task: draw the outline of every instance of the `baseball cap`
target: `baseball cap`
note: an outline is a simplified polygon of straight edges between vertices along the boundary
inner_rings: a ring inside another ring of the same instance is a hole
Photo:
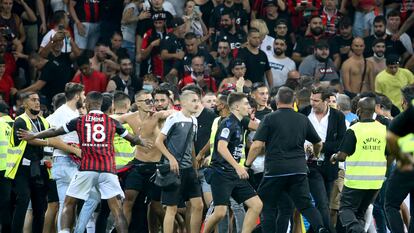
[[[278,19],[276,22],[275,27],[277,27],[279,25],[286,25],[287,27],[288,23],[286,19]]]
[[[329,49],[329,45],[327,41],[323,40],[319,40],[321,41],[316,42],[315,47],[316,48],[320,49],[327,48]]]
[[[386,59],[386,65],[396,65],[400,64],[400,57],[398,55],[394,54],[391,54],[387,56]]]
[[[272,5],[277,7],[277,5],[275,1],[276,0],[265,0],[263,4],[264,7],[271,6]]]
[[[175,28],[180,26],[184,24],[184,20],[181,18],[177,17],[173,19],[172,19],[171,23],[171,27]]]

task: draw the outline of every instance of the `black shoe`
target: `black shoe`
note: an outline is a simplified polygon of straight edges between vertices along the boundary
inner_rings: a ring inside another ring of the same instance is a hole
[[[323,227],[319,229],[318,233],[329,233],[331,232],[327,229]]]

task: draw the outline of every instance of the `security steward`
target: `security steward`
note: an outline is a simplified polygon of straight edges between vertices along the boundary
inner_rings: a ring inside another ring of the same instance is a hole
[[[374,203],[376,196],[377,196],[385,178],[387,163],[385,154],[386,142],[386,126],[372,119],[375,111],[375,98],[364,97],[358,103],[357,113],[360,121],[350,127],[346,132],[338,153],[331,157],[331,162],[333,163],[346,161],[346,168],[344,186],[340,202],[339,217],[347,232],[358,233],[365,233],[364,227],[365,225],[364,219],[365,213],[369,205]]]
[[[40,110],[40,102],[38,94],[33,92],[29,92],[24,94],[22,98],[25,111],[23,114],[17,117],[13,126],[11,138],[11,147],[7,156],[7,160],[5,177],[12,179],[13,188],[16,194],[16,203],[12,221],[12,232],[19,233],[23,231],[25,217],[30,199],[32,201],[33,215],[32,232],[42,232],[47,202],[47,182],[49,178],[48,171],[43,159],[43,146],[47,145],[49,141],[38,140],[22,141],[17,137],[17,132],[22,129],[34,132],[39,132],[49,128],[49,124],[43,117],[39,116]]]
[[[297,208],[309,221],[315,232],[321,233],[330,232],[324,227],[321,215],[317,209],[312,204],[307,174],[308,171],[306,163],[304,147],[305,139],[313,144],[313,150],[315,157],[319,157],[322,146],[322,141],[308,118],[302,114],[294,111],[294,91],[287,87],[281,87],[276,95],[277,111],[268,114],[261,122],[259,128],[256,133],[246,161],[245,166],[249,167],[258,155],[265,149],[264,176],[258,190],[259,195],[265,206],[279,207],[278,201],[283,193],[287,193],[291,197]],[[263,226],[268,226],[270,221],[274,225],[274,217],[262,212],[262,222]],[[263,227],[263,232],[272,232]]]
[[[10,213],[10,207],[11,183],[9,179],[5,178],[4,176],[6,169],[6,162],[9,140],[14,120],[9,116],[9,108],[6,103],[1,101],[0,104],[0,198],[0,232],[10,232],[10,220],[11,222]]]
[[[414,171],[413,167],[414,161],[413,157],[414,149],[414,86],[412,85],[402,89],[403,98],[402,105],[404,112],[400,113],[391,123],[388,129],[387,140],[391,154],[396,156],[398,168],[393,171],[388,181],[385,193],[385,209],[391,232],[396,233],[404,233],[404,227],[400,212],[400,206],[409,193],[411,193],[411,197],[413,197],[412,193],[414,192]],[[411,218],[410,223],[410,228],[414,227],[414,218]],[[410,200],[410,209],[412,210],[414,206]]]

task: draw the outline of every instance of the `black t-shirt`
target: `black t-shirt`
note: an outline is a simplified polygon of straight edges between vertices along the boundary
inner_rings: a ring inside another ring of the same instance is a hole
[[[211,16],[214,9],[214,5],[212,1],[208,1],[203,5],[198,5],[202,14],[202,19],[208,29],[210,26],[210,16]]]
[[[348,47],[350,48],[351,45],[353,40],[353,37],[349,39],[344,39],[343,37],[339,36],[334,36],[330,41],[330,55],[333,55],[331,56],[332,58],[334,54],[339,54],[341,58],[342,63],[349,58],[348,53],[341,53],[341,49]]]
[[[136,31],[137,35],[141,36],[142,38],[145,33],[146,32],[153,27],[154,23],[152,19],[153,15],[157,13],[158,12],[151,8],[150,10],[151,16],[150,18],[138,21],[137,25],[137,29]],[[171,26],[170,25],[170,23],[173,18],[173,17],[171,13],[167,11],[162,11],[165,12],[167,18],[166,23],[167,27]]]
[[[242,121],[238,120],[232,113],[230,116],[221,121],[216,134],[214,142],[214,147],[212,155],[211,165],[212,167],[220,169],[221,172],[231,175],[237,175],[234,168],[229,164],[217,150],[219,140],[222,140],[228,142],[227,148],[235,160],[239,163],[243,156],[244,140],[244,136],[245,130],[248,125],[248,119],[247,121],[243,119]]]
[[[293,52],[295,52],[301,54],[301,57],[305,57],[314,53],[314,49],[316,41],[313,36],[308,36],[298,39],[298,40],[293,50]]]
[[[30,145],[29,143],[28,143],[23,154],[23,157],[30,160],[38,161],[42,159],[44,155],[43,154],[43,147]],[[17,118],[14,123],[13,131],[14,139],[14,145],[19,145],[21,141],[17,135],[17,133],[20,129],[24,130],[28,130],[26,123],[22,118]],[[32,119],[32,132],[39,132],[45,130],[45,127],[42,122],[39,118],[35,119]]]
[[[48,103],[51,103],[53,96],[59,93],[64,92],[65,85],[72,80],[73,76],[72,68],[72,64],[69,57],[69,54],[63,54],[63,52],[60,56],[50,59],[43,68],[39,79],[47,83],[45,85],[41,90],[41,93],[46,96]]]
[[[408,134],[413,133],[414,133],[414,107],[410,106],[407,110],[401,113],[391,121],[389,128],[390,131],[400,137],[402,137]]]
[[[261,121],[266,115],[272,112],[273,111],[269,108],[264,108],[264,109],[260,111],[256,111],[255,113],[255,117]]]
[[[223,30],[218,33],[216,33],[215,38],[212,50],[217,52],[218,44],[221,40],[225,40],[229,42],[230,46],[231,51],[232,50],[236,49],[241,48],[242,44],[243,44],[247,41],[247,37],[246,33],[242,30],[235,30],[237,31],[233,34],[229,32],[227,32]]]
[[[173,33],[169,33],[165,38],[161,40],[160,45],[160,51],[167,50],[169,54],[170,53],[176,53],[180,51],[184,51],[184,40],[176,37]],[[177,60],[173,59],[168,59],[170,60],[164,60],[163,64],[164,70],[163,69],[164,75],[168,74],[173,67]]]
[[[265,116],[256,133],[254,140],[265,142],[266,147],[265,166],[265,175],[270,176],[275,176],[293,174],[307,174],[307,167],[305,158],[304,145],[305,140],[315,144],[321,141],[321,140],[316,131],[309,120],[306,116],[291,109],[282,108]]]
[[[247,48],[241,48],[238,53],[238,57],[244,61],[246,65],[246,78],[250,80],[252,83],[259,82],[264,82],[264,76],[266,71],[270,70],[270,67],[267,56],[261,49],[258,54],[254,54],[250,52]]]
[[[211,132],[212,125],[214,120],[217,116],[212,110],[205,108],[204,108],[200,115],[197,118],[198,127],[196,140],[194,144],[195,148],[195,150],[196,156],[200,151],[206,144],[209,140]]]
[[[399,40],[396,41],[392,40],[390,35],[387,35],[385,41],[386,47],[385,52],[385,56],[392,54],[400,55],[400,56],[406,52],[407,51],[401,41]],[[373,52],[372,47],[373,44],[376,39],[375,35],[372,35],[365,38],[364,37],[365,44],[364,57],[369,57],[373,56]]]
[[[118,0],[100,0],[102,4],[100,4],[100,16],[101,20],[108,21],[110,21],[116,24],[120,24],[122,18],[123,8],[123,2]]]

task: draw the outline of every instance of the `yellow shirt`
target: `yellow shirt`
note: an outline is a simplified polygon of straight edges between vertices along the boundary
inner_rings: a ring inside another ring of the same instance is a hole
[[[385,70],[384,70],[377,75],[375,81],[375,91],[384,95],[388,97],[392,102],[396,106],[402,111],[401,104],[402,98],[401,89],[406,86],[410,84],[414,83],[414,75],[407,69],[399,68],[396,74],[392,75]]]

